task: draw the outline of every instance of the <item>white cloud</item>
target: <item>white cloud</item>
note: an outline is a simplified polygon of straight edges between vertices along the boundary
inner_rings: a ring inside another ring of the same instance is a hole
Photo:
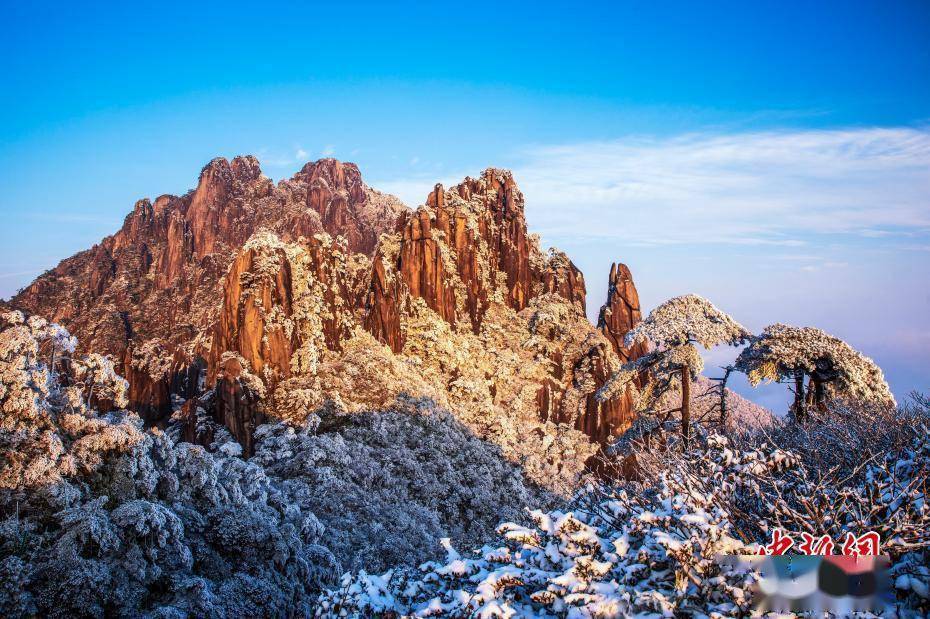
[[[272,151],[266,147],[260,148],[255,154],[263,168],[292,168],[296,165],[300,165],[306,163],[309,158],[309,154],[304,148],[297,146],[292,154],[288,151]]]
[[[696,133],[667,138],[638,137],[609,141],[527,147],[518,151],[511,167],[526,198],[530,227],[551,240],[586,238],[617,241],[636,246],[715,244],[792,248],[808,246],[815,235],[850,235],[866,241],[930,237],[930,130],[923,128],[869,128],[840,130],[792,130],[728,134]],[[410,205],[420,204],[437,181],[449,186],[464,178],[465,172],[436,178],[423,173],[408,178],[372,183],[375,188],[395,194]],[[476,176],[480,167],[467,172]]]
[[[514,172],[526,195],[532,227],[553,238],[589,236],[652,244],[711,243],[801,246],[815,234],[852,234],[867,238],[891,236],[894,231],[927,229],[930,224],[930,130],[897,128],[820,131],[778,131],[725,135],[693,134],[670,138],[640,138],[523,149]]]

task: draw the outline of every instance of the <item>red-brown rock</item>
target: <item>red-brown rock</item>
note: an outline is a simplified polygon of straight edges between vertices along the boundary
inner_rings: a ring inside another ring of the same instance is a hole
[[[556,259],[537,258],[545,265],[538,269],[531,268],[531,255],[540,251],[529,241],[524,212],[524,199],[510,172],[490,168],[478,179],[469,178],[447,191],[439,184],[427,197],[426,204],[415,212],[408,212],[399,220],[397,246],[379,247],[375,259],[375,271],[368,300],[366,326],[379,339],[399,353],[404,341],[397,315],[406,295],[421,299],[443,319],[453,325],[465,322],[477,333],[492,297],[496,294],[504,304],[516,311],[523,310],[534,296],[548,292],[556,293],[584,307],[584,280],[580,272],[560,253]]]
[[[79,338],[81,350],[93,350],[123,361],[120,371],[129,379],[131,406],[150,420],[167,415],[171,409],[170,392],[161,381],[188,383],[186,367],[197,362],[190,343],[217,321],[225,291],[220,283],[242,246],[256,232],[263,228],[277,233],[283,240],[297,241],[321,232],[346,235],[348,251],[370,255],[380,234],[394,229],[397,216],[405,209],[398,200],[365,187],[355,165],[328,159],[308,164],[292,178],[275,185],[263,175],[255,157],[237,157],[230,161],[217,157],[202,170],[196,189],[180,197],[164,195],[151,202],[147,199],[139,200],[119,231],[91,249],[67,259],[43,275],[10,301],[11,306],[61,323]],[[184,359],[177,376],[152,382],[148,374],[131,368],[132,351],[157,338],[168,355]]]
[[[290,376],[292,371],[291,357],[304,343],[308,334],[304,324],[307,317],[296,315],[301,311],[312,311],[321,322],[324,346],[337,352],[348,335],[357,303],[351,274],[341,267],[345,259],[346,245],[318,238],[305,239],[302,246],[285,247],[275,236],[270,242],[260,238],[250,241],[233,261],[223,281],[223,301],[219,319],[213,327],[210,349],[208,353],[208,385],[220,372],[222,355],[229,351],[238,353],[249,363],[253,372],[271,385]],[[300,308],[300,293],[312,297],[312,306]],[[308,282],[312,282],[313,290],[307,290]]]
[[[248,456],[254,454],[253,441],[255,428],[266,420],[257,394],[240,379],[244,369],[236,358],[228,358],[219,368],[216,384],[213,393],[212,409],[214,420],[226,426],[234,438],[242,445],[244,454]]]
[[[253,428],[264,419],[262,395],[302,371],[302,353],[338,352],[357,324],[399,354],[406,343],[405,322],[417,298],[458,331],[480,334],[492,303],[506,306],[515,325],[538,306],[556,307],[573,321],[575,331],[565,337],[566,348],[546,347],[536,403],[540,418],[573,425],[601,443],[628,426],[633,416],[628,393],[609,402],[597,402],[594,393],[620,364],[645,352],[642,347],[624,348],[623,336],[640,318],[639,299],[626,266],[612,267],[608,295],[596,329],[584,317],[586,289],[583,275],[561,251],[543,254],[527,231],[523,196],[509,171],[490,169],[447,190],[438,184],[418,211],[405,210],[397,200],[366,187],[356,166],[329,158],[307,164],[292,178],[273,185],[252,157],[213,160],[203,169],[196,189],[181,197],[167,196],[137,202],[120,230],[89,250],[64,261],[13,299],[11,305],[65,324],[80,340],[82,348],[113,355],[130,384],[130,404],[151,424],[170,414],[174,399],[191,399],[206,385],[213,393],[181,411],[192,425],[184,431],[195,437],[197,406],[225,425],[250,454]],[[523,332],[514,334],[514,346],[522,346]]]
[[[642,343],[637,343],[631,348],[624,345],[624,339],[626,335],[642,318],[639,298],[628,267],[621,263],[615,263],[611,265],[607,300],[600,310],[598,321],[598,328],[611,343],[615,351],[624,363],[640,357],[647,351]]]

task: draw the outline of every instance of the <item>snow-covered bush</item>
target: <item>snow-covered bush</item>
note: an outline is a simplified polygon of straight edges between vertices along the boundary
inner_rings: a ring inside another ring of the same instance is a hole
[[[128,403],[128,382],[117,373],[111,360],[97,353],[90,353],[79,359],[73,360],[73,373],[75,378],[83,384],[88,404],[104,402],[117,408],[124,408]]]
[[[668,476],[670,469],[682,492],[715,492],[720,507],[730,514],[732,526],[742,540],[767,543],[775,527],[798,534],[827,535],[838,544],[849,534],[857,536],[872,530],[880,535],[882,552],[891,556],[891,574],[895,579],[901,607],[930,612],[930,503],[928,499],[930,472],[930,407],[925,399],[918,397],[896,412],[869,402],[832,402],[826,422],[810,427],[787,420],[751,434],[729,438],[714,435],[705,439],[702,446],[684,453],[675,448],[640,450],[634,453],[641,475],[647,484]]]
[[[530,616],[573,617],[604,617],[636,615],[731,616],[747,611],[750,601],[747,589],[755,577],[749,572],[717,560],[719,554],[749,553],[749,548],[735,537],[728,514],[718,506],[717,490],[682,492],[681,470],[672,470],[653,486],[632,485],[590,485],[574,500],[570,511],[531,512],[533,527],[507,523],[498,527],[499,538],[475,553],[460,554],[446,543],[447,561],[423,563],[419,571],[395,569],[378,576],[362,573],[344,576],[341,586],[327,592],[319,601],[318,616],[427,615],[493,617]]]
[[[158,430],[144,431],[139,417],[121,410],[102,415],[88,406],[91,389],[117,403],[121,381],[104,358],[72,359],[53,372],[52,351],[74,351],[66,337],[16,313],[6,316],[0,330],[0,481],[0,613],[4,616],[186,616],[262,616],[307,615],[318,590],[342,572],[333,554],[320,544],[325,527],[315,518],[303,487],[271,479],[259,465],[183,443],[178,444]],[[49,346],[50,336],[69,344]]]
[[[349,567],[382,570],[399,563],[414,564],[437,556],[438,541],[447,535],[463,545],[475,545],[484,540],[501,520],[522,518],[524,505],[554,505],[553,497],[527,483],[520,468],[508,462],[497,447],[479,439],[449,413],[425,399],[400,399],[392,410],[336,416],[322,419],[321,427],[339,425],[335,429],[317,434],[307,429],[302,431],[281,425],[265,425],[258,429],[256,453],[252,460],[263,465],[270,476],[303,483],[318,517],[328,527],[327,546]]]
[[[633,450],[641,481],[592,484],[577,495],[567,511],[532,512],[534,526],[501,525],[497,540],[474,553],[456,552],[446,543],[447,561],[424,563],[419,570],[396,568],[377,576],[363,572],[344,576],[340,586],[326,592],[319,602],[317,616],[468,616],[491,617],[532,616],[574,617],[615,616],[739,616],[747,613],[751,605],[747,588],[758,576],[732,563],[717,561],[717,554],[756,554],[775,526],[797,534],[830,535],[834,540],[875,530],[882,538],[881,552],[889,554],[900,616],[922,616],[930,610],[930,505],[927,500],[930,447],[926,423],[930,412],[908,409],[883,423],[889,428],[878,439],[881,451],[861,455],[856,471],[818,464],[810,445],[794,439],[787,429],[764,430],[734,439],[717,434],[706,435],[698,425],[689,449],[667,444],[666,449]],[[840,441],[862,429],[820,440]]]

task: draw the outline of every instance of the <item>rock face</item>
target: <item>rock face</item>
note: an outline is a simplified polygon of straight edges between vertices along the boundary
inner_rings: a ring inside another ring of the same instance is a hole
[[[406,295],[424,300],[427,306],[452,325],[467,324],[477,333],[490,303],[500,303],[518,312],[526,308],[531,299],[545,292],[554,293],[584,308],[585,290],[583,276],[562,253],[546,259],[528,236],[522,195],[509,171],[488,168],[479,179],[469,179],[447,191],[438,184],[427,198],[425,206],[403,215],[398,224],[399,237],[380,246],[374,259],[375,269],[369,300],[368,329],[397,353],[403,349],[404,336],[400,328],[399,309],[406,301]]]
[[[477,334],[492,302],[522,313],[536,298],[556,297],[576,311],[565,320],[577,324],[586,337],[582,342],[564,343],[545,352],[550,370],[537,389],[536,404],[540,418],[570,425],[601,443],[627,427],[632,421],[632,401],[628,394],[601,404],[592,395],[622,363],[642,354],[641,346],[631,350],[622,347],[622,338],[640,317],[639,300],[627,267],[613,265],[607,302],[601,311],[603,325],[599,329],[606,339],[599,339],[586,320],[579,324],[578,314],[585,314],[585,286],[583,276],[564,254],[553,250],[545,257],[527,233],[522,195],[509,172],[489,168],[479,179],[468,179],[447,191],[439,184],[427,198],[426,205],[400,219],[397,234],[377,250],[365,324],[369,331],[398,354],[405,348],[404,315],[413,298],[418,299],[454,328],[465,325]],[[553,343],[564,336],[557,329],[543,335]],[[579,390],[585,394],[581,401],[576,397]]]
[[[374,192],[363,183],[359,170],[354,164],[345,164],[334,159],[326,159],[313,163],[308,163],[296,177],[307,183],[307,208],[318,214],[324,230],[333,236],[344,236],[351,251],[371,255],[382,232],[388,231],[400,212],[398,203],[390,197]]]
[[[253,157],[213,160],[203,169],[196,189],[181,197],[167,196],[138,202],[120,231],[93,248],[64,261],[12,300],[12,305],[65,324],[87,348],[119,358],[130,384],[131,406],[154,424],[176,409],[189,420],[184,436],[212,441],[198,432],[196,414],[206,414],[224,425],[250,454],[253,429],[269,417],[300,421],[320,407],[346,411],[386,405],[403,394],[437,399],[516,461],[539,455],[538,477],[572,477],[595,447],[625,429],[633,419],[628,395],[600,404],[593,395],[622,364],[644,352],[622,346],[623,335],[640,319],[639,300],[627,267],[612,266],[607,297],[597,328],[585,318],[585,279],[563,252],[541,252],[537,238],[527,232],[523,196],[509,171],[490,169],[447,190],[438,184],[415,212],[365,185],[355,165],[327,159],[305,165],[293,178],[272,184]]]
[[[92,248],[63,261],[11,300],[11,305],[64,324],[79,337],[82,348],[109,354],[123,361],[122,372],[130,382],[131,406],[152,423],[170,413],[172,392],[189,398],[198,380],[189,376],[203,365],[197,360],[204,338],[217,318],[226,292],[221,283],[242,246],[259,230],[268,230],[291,242],[323,232],[345,236],[349,251],[370,255],[380,234],[394,229],[397,217],[406,209],[396,198],[372,190],[363,183],[356,165],[327,158],[307,165],[292,178],[275,184],[263,175],[255,157],[236,157],[232,161],[216,158],[202,170],[196,189],[180,197],[164,195],[153,201],[139,200],[119,231]],[[151,364],[138,352],[144,349],[177,358],[177,364],[161,363],[142,372],[138,367]]]
[[[624,337],[642,318],[638,293],[633,283],[632,276],[627,266],[621,263],[613,263],[610,270],[607,300],[600,310],[597,327],[610,342],[614,350],[624,363],[642,356],[647,351],[642,343],[635,344],[631,349],[624,344]]]
[[[224,425],[242,446],[245,454],[250,455],[254,453],[253,447],[254,429],[266,420],[259,400],[263,393],[252,384],[242,379],[243,373],[247,371],[242,362],[234,356],[223,357],[217,369],[217,377],[210,407],[214,420]]]
[[[283,324],[272,322],[273,314],[278,313],[287,318],[294,315],[294,267],[284,247],[258,248],[251,243],[234,260],[224,280],[224,302],[220,317],[213,330],[213,338],[209,352],[211,379],[223,370],[220,362],[223,351],[238,351],[258,374],[285,377],[290,374],[290,357],[296,346],[294,330],[286,330]]]

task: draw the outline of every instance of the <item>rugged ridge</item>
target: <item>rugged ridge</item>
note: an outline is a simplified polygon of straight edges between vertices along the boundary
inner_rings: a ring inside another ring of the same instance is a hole
[[[528,234],[523,196],[509,171],[492,168],[447,190],[438,184],[416,211],[366,186],[356,166],[330,159],[309,163],[290,179],[272,184],[253,157],[213,160],[203,169],[196,189],[183,196],[139,201],[118,232],[93,248],[64,261],[11,300],[12,305],[65,324],[89,349],[112,354],[129,380],[131,405],[153,424],[173,411],[190,424],[189,436],[198,436],[193,424],[203,413],[226,426],[249,453],[253,428],[268,417],[300,422],[319,407],[344,412],[385,405],[404,394],[433,398],[454,411],[476,433],[497,442],[512,460],[538,459],[537,479],[572,479],[595,447],[625,429],[633,421],[629,395],[598,403],[593,394],[621,364],[644,351],[622,347],[623,335],[640,317],[639,300],[628,268],[614,264],[597,328],[585,318],[585,280],[566,255],[556,250],[542,251],[536,236]]]
[[[519,312],[535,297],[545,292],[557,294],[584,309],[586,291],[582,273],[559,251],[547,258],[539,250],[537,241],[528,235],[524,211],[524,199],[510,172],[491,168],[478,179],[469,178],[447,191],[439,183],[427,197],[425,205],[402,216],[398,224],[399,238],[381,245],[374,258],[375,272],[369,300],[368,329],[396,352],[402,351],[404,339],[397,310],[404,304],[406,295],[423,299],[430,308],[452,325],[467,323],[477,334],[490,302],[497,302]]]
[[[380,233],[393,230],[396,218],[406,209],[398,199],[365,186],[356,165],[329,159],[308,163],[293,177],[275,184],[263,175],[255,157],[215,158],[202,169],[196,189],[180,197],[168,195],[138,201],[119,231],[92,248],[67,259],[44,274],[11,300],[11,305],[64,324],[79,337],[83,349],[106,353],[123,362],[120,371],[130,379],[130,404],[151,422],[164,417],[171,411],[170,395],[179,383],[188,384],[190,368],[199,366],[197,341],[216,320],[219,307],[216,301],[225,295],[221,283],[238,251],[258,230],[270,230],[285,240],[294,241],[323,232],[344,236],[350,251],[371,255]],[[157,369],[149,362],[153,349],[160,353]],[[179,358],[175,365],[164,364],[164,354]],[[190,398],[190,388],[180,394]]]

